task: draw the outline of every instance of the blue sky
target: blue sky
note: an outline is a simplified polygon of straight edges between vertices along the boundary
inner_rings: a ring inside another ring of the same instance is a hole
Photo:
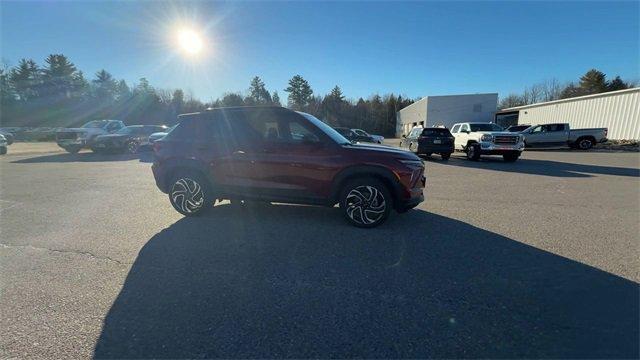
[[[374,93],[399,93],[412,97],[463,93],[496,92],[503,96],[545,79],[556,78],[562,82],[576,79],[590,68],[597,68],[609,75],[638,80],[640,76],[640,2],[481,2],[193,2],[7,2],[1,4],[1,57],[12,66],[22,57],[32,58],[39,63],[50,53],[64,53],[89,77],[102,68],[131,83],[144,76],[157,88],[184,88],[206,102],[229,91],[246,91],[253,75],[261,76],[270,90],[277,90],[283,100],[287,80],[299,73],[308,80],[316,93],[323,94],[338,84],[349,98],[366,97]],[[189,57],[178,51],[173,39],[178,28],[187,26],[203,34],[206,52],[197,57]]]

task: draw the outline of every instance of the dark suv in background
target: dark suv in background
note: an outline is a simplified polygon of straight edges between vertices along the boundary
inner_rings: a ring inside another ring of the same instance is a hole
[[[423,201],[424,165],[418,157],[408,152],[391,148],[372,145],[353,144],[323,122],[308,114],[279,107],[239,107],[211,109],[204,112],[181,115],[177,126],[164,137],[154,143],[154,163],[152,168],[156,183],[160,190],[168,194],[170,202],[177,211],[187,216],[200,214],[212,206],[216,199],[228,199],[232,202],[250,200],[331,206],[338,204],[347,220],[354,225],[362,227],[374,227],[384,222],[392,209],[403,212],[414,207]]]

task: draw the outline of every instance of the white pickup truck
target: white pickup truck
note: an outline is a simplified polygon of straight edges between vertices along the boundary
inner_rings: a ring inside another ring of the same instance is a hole
[[[67,128],[57,131],[56,136],[56,141],[58,145],[70,153],[76,153],[83,148],[91,147],[97,137],[98,136],[113,133],[125,127],[125,124],[119,120],[93,120],[85,124],[80,128]]]
[[[519,157],[524,148],[523,136],[517,133],[506,132],[499,125],[492,123],[469,122],[465,123],[458,123],[453,125],[451,132],[455,139],[455,150],[462,151],[466,153],[468,159],[473,160],[478,160],[481,155],[502,155],[506,162],[515,162]]]
[[[551,124],[534,125],[520,132],[525,137],[525,146],[528,148],[548,148],[569,147],[584,150],[588,150],[598,143],[607,141],[608,128],[602,128],[570,129],[569,123],[549,123]]]

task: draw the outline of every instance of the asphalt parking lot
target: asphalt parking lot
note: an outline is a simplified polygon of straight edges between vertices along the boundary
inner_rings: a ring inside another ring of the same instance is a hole
[[[182,218],[155,187],[148,157],[53,153],[35,153],[0,156],[0,357],[28,358],[253,357],[388,358],[459,357],[638,358],[640,257],[640,153],[551,152],[525,152],[518,162],[487,161],[471,162],[458,156],[445,163],[435,156],[427,164],[426,202],[406,214],[393,216],[381,228],[366,230],[347,226],[336,209],[283,205],[268,205],[236,209],[222,203],[204,218]]]

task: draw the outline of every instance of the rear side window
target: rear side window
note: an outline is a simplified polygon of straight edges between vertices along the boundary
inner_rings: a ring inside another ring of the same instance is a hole
[[[448,129],[444,128],[438,128],[434,129],[424,129],[422,133],[422,136],[439,136],[446,137],[451,136],[451,134]]]
[[[226,119],[219,113],[203,113],[187,116],[189,117],[182,117],[181,121],[169,132],[165,138],[169,140],[208,142],[229,138],[231,133],[228,128]]]

